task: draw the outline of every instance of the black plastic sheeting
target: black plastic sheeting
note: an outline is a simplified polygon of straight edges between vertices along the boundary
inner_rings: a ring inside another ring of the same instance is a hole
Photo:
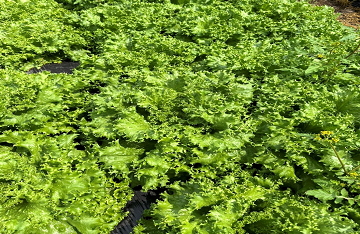
[[[351,5],[354,7],[360,7],[360,0],[354,0],[356,1],[352,1]]]
[[[128,216],[120,222],[110,234],[127,234],[131,233],[133,229],[137,224],[138,220],[140,220],[142,217],[145,210],[150,208],[151,204],[155,202],[159,197],[159,191],[150,191],[148,192],[134,191],[134,195],[132,199],[126,205],[124,210],[129,212]]]
[[[40,73],[38,72],[48,71],[52,73],[61,73],[72,74],[72,70],[79,66],[81,64],[78,62],[64,62],[60,63],[51,63],[43,65],[40,69],[34,68],[33,68],[26,72],[27,74]]]

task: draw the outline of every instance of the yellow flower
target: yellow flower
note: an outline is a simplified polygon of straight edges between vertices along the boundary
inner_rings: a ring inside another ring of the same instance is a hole
[[[357,177],[359,174],[355,172],[352,172],[348,174],[353,177]]]
[[[334,133],[331,131],[321,131],[320,134],[323,135],[330,135]]]
[[[331,141],[335,143],[340,141],[338,140],[340,139],[335,138],[331,138]]]
[[[322,140],[322,139],[320,135],[321,134],[316,134],[316,137],[313,139],[318,140]]]

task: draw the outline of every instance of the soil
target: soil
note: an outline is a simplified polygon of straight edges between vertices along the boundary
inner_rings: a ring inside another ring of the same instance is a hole
[[[332,7],[335,9],[335,13],[339,13],[341,14],[338,18],[338,20],[344,24],[344,25],[358,29],[360,28],[360,0],[349,1],[347,0],[312,0],[312,4],[319,6],[327,5],[328,6]]]

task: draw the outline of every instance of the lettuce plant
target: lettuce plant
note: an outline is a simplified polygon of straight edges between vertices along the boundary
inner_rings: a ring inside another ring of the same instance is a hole
[[[161,189],[165,191],[140,222],[134,233],[355,233],[359,231],[358,177],[360,124],[359,107],[359,58],[357,52],[359,33],[338,23],[330,9],[310,6],[306,1],[284,0],[228,0],[189,0],[77,1],[30,0],[26,1],[4,1],[0,3],[1,32],[0,79],[0,181],[1,185],[0,226],[5,233],[108,233],[127,215],[122,210],[132,194],[132,189]],[[82,63],[72,74],[25,73],[29,68],[61,60],[73,60]],[[324,141],[313,140],[322,131],[331,131],[339,141],[331,147]]]

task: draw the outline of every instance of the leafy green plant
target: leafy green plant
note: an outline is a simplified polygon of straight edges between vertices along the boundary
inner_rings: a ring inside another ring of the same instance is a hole
[[[1,162],[0,166],[1,170],[0,179],[1,197],[0,218],[1,222],[0,227],[3,233],[105,233],[110,232],[117,221],[125,216],[120,210],[125,204],[124,198],[130,199],[130,193],[127,187],[127,181],[115,184],[108,180],[105,173],[99,169],[94,158],[89,158],[84,151],[71,149],[74,145],[73,140],[76,136],[75,134],[61,135],[57,137],[49,138],[41,134],[34,135],[24,131],[3,132],[0,138],[1,145],[0,152]]]
[[[289,191],[279,191],[279,184],[271,179],[251,175],[244,170],[235,174],[231,173],[221,177],[215,183],[204,174],[200,177],[185,183],[174,184],[152,211],[146,214],[142,226],[137,227],[135,233],[163,232],[170,233],[213,233],[217,232],[230,233],[324,233],[351,233],[356,224],[349,220],[340,218],[341,211],[328,212],[330,205],[308,200],[298,196],[291,195]]]
[[[137,233],[358,233],[360,223],[357,165],[360,159],[360,133],[359,58],[354,49],[360,33],[340,25],[329,8],[312,7],[304,1],[286,0],[202,1],[194,0],[72,1],[4,1],[0,3],[1,26],[0,85],[0,188],[1,194],[0,213],[1,229],[6,233],[107,233],[127,215],[121,211],[131,197],[132,189],[161,189],[165,191],[136,228]],[[50,73],[26,74],[27,68],[65,59],[80,61],[81,65],[71,75]],[[320,134],[321,141],[314,141],[314,136],[324,129],[334,132],[340,141],[333,143],[329,134]]]
[[[64,23],[66,16],[69,12],[62,8],[55,1],[46,1],[40,2],[36,0],[22,1],[18,0],[12,1],[5,0],[0,3],[0,19],[2,23],[0,27],[1,35],[0,45],[1,49],[0,59],[0,63],[2,67],[17,69],[21,68],[27,70],[35,66],[40,66],[47,62],[56,61],[63,59],[73,59],[77,60],[86,54],[87,43],[81,35],[80,31]]]
[[[334,145],[336,143],[340,140],[332,136],[333,132],[331,131],[322,131],[316,136],[315,140],[322,141],[326,142],[331,148],[339,162],[343,171],[343,175],[339,175],[337,180],[332,179],[330,180],[322,179],[318,179],[314,180],[322,189],[310,190],[305,193],[312,196],[313,196],[323,201],[327,201],[332,200],[337,204],[341,203],[346,201],[349,205],[354,205],[358,203],[360,197],[358,194],[360,190],[360,177],[357,171],[360,167],[360,166],[356,166],[349,171],[347,170],[345,165]]]
[[[94,155],[84,151],[77,141],[78,135],[75,129],[76,119],[80,119],[85,110],[75,109],[84,105],[84,95],[75,90],[84,88],[84,81],[76,81],[69,76],[26,75],[17,71],[1,71],[0,80],[2,101],[0,105],[1,115],[0,156],[0,189],[1,193],[0,210],[0,229],[5,233],[108,233],[125,215],[121,210],[132,196],[127,180],[115,183],[107,177],[107,173],[100,168],[98,160]]]

